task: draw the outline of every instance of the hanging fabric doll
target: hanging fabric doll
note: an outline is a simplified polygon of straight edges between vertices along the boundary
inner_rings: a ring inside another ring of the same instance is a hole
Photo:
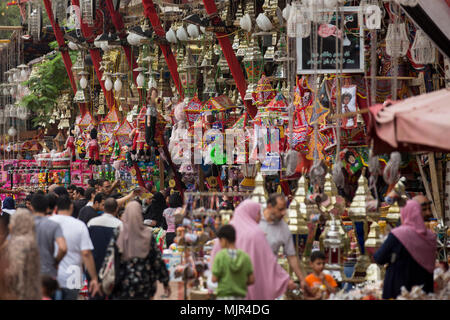
[[[97,140],[97,129],[93,128],[90,133],[90,137],[91,139],[88,144],[88,149],[89,159],[88,164],[91,165],[95,164],[96,165],[100,165],[101,163],[100,159],[99,158],[99,146]]]
[[[156,131],[157,113],[156,105],[160,99],[158,96],[158,92],[155,88],[151,88],[147,96],[147,106],[145,122],[145,140],[150,147],[154,148],[155,155],[159,155],[157,142],[155,140]]]
[[[132,139],[132,145],[129,151],[131,155],[131,157],[133,161],[137,161],[138,156],[137,155],[137,144],[139,133],[139,131],[137,127],[133,129],[129,134],[129,138]]]
[[[120,146],[119,142],[116,140],[114,144],[113,151],[113,153],[111,157],[112,160],[117,160],[119,158],[121,149]]]
[[[68,137],[65,143],[65,148],[70,150],[70,154],[72,161],[74,161],[76,160],[75,147],[75,132],[74,127],[69,128]]]

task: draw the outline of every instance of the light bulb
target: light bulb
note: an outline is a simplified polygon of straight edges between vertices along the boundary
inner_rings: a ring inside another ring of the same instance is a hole
[[[83,75],[81,79],[80,80],[80,86],[83,90],[84,89],[87,87],[87,80],[84,75]]]
[[[113,86],[113,84],[110,77],[107,77],[105,83],[105,88],[107,91],[111,91]]]
[[[115,82],[114,83],[114,89],[116,92],[120,92],[122,88],[122,83],[120,79],[121,78],[117,78]]]
[[[192,38],[197,38],[199,35],[199,29],[196,25],[192,24],[189,24],[187,28],[187,31]]]
[[[11,83],[13,82],[13,78],[10,74],[8,77],[8,82]]]
[[[143,87],[145,81],[145,77],[143,76],[142,72],[140,72],[137,77],[136,80],[137,86],[139,87]]]
[[[10,95],[13,96],[15,95],[15,88],[13,87],[11,87],[10,91]]]
[[[3,94],[6,95],[10,94],[9,93],[9,90],[6,88],[3,89]]]
[[[13,82],[18,81],[17,76],[17,75],[14,71],[12,78]]]
[[[13,137],[17,134],[17,130],[13,127],[10,127],[8,130],[8,135],[12,137]]]

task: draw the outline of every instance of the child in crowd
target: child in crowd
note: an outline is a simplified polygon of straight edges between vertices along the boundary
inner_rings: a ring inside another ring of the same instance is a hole
[[[56,292],[59,288],[58,283],[56,280],[51,277],[47,275],[43,275],[42,278],[42,300],[53,300]]]
[[[326,299],[330,294],[336,291],[337,284],[333,277],[323,272],[326,258],[324,253],[320,251],[312,251],[310,258],[310,264],[313,272],[306,277],[305,280],[311,292],[308,294],[307,299],[315,300]]]
[[[244,299],[247,294],[247,286],[254,283],[253,267],[250,257],[242,250],[236,249],[235,244],[235,240],[236,236],[234,227],[228,224],[220,228],[217,234],[222,250],[217,253],[214,260],[212,270],[212,282],[218,282],[217,296],[219,300],[240,300]]]

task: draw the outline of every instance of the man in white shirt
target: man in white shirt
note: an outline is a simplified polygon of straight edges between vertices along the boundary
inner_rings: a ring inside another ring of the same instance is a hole
[[[72,217],[73,204],[68,196],[60,196],[57,202],[57,215],[50,217],[50,220],[57,222],[61,227],[67,244],[67,253],[61,261],[59,265],[57,279],[62,291],[64,300],[77,300],[79,291],[82,287],[83,263],[91,278],[89,287],[89,291],[93,296],[99,292],[99,286],[97,274],[92,253],[93,247],[86,225],[81,221]]]

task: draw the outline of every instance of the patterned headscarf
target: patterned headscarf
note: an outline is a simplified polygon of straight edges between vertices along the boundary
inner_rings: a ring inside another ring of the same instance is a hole
[[[11,230],[9,239],[6,247],[8,266],[5,274],[8,292],[9,290],[16,299],[25,300],[30,300],[41,299],[41,290],[40,261],[39,252],[36,240],[34,218],[28,209],[18,209],[16,213],[12,215],[10,224]]]

